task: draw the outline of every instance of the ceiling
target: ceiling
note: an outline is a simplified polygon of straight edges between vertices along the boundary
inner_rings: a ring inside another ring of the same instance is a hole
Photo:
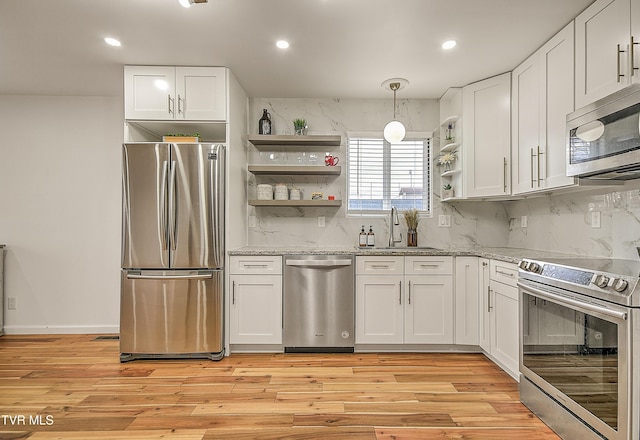
[[[0,0],[0,94],[77,95],[122,96],[122,64],[160,65],[228,66],[250,97],[289,98],[390,98],[392,93],[379,86],[384,80],[395,77],[407,78],[409,85],[398,93],[398,98],[439,98],[447,87],[464,85],[514,68],[590,4],[592,0],[213,0],[185,9],[175,0]],[[119,48],[107,46],[102,39],[107,36],[115,37],[123,43]],[[458,47],[445,52],[440,44],[448,39],[457,39]],[[274,42],[282,38],[291,42],[290,48],[284,51],[276,48]]]

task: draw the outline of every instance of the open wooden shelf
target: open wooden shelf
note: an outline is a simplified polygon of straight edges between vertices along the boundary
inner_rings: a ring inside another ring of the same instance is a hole
[[[281,166],[271,165],[250,165],[247,170],[254,175],[340,175],[341,171],[341,166],[289,166],[285,165]]]
[[[342,204],[342,200],[249,200],[249,205],[253,206],[286,207],[340,207]]]
[[[341,135],[250,135],[247,140],[260,150],[275,146],[280,147],[289,147],[293,148],[306,147],[333,147],[340,146],[341,140]]]

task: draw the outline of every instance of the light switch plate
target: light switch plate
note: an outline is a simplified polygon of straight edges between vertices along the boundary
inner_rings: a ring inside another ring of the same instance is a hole
[[[523,228],[527,228],[528,224],[528,220],[527,216],[521,216],[521,227]]]
[[[600,228],[601,226],[601,212],[599,211],[595,211],[591,212],[591,227],[594,228]]]
[[[318,216],[318,227],[324,228],[325,226],[325,216]]]
[[[438,227],[444,227],[448,228],[451,227],[451,216],[449,215],[439,215],[438,220]]]

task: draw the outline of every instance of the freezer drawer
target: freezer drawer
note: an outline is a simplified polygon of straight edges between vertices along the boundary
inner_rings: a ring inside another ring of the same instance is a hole
[[[121,277],[121,302],[120,343],[121,361],[150,358],[168,358],[201,357],[219,360],[223,355],[223,272],[206,270],[165,271],[161,270],[138,271],[123,270]]]

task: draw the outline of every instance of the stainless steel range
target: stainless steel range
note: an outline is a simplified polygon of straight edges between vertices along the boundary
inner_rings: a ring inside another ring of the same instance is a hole
[[[520,396],[523,403],[527,406],[564,439],[581,439],[640,440],[640,261],[582,258],[542,260],[523,259],[519,264],[520,326]]]

